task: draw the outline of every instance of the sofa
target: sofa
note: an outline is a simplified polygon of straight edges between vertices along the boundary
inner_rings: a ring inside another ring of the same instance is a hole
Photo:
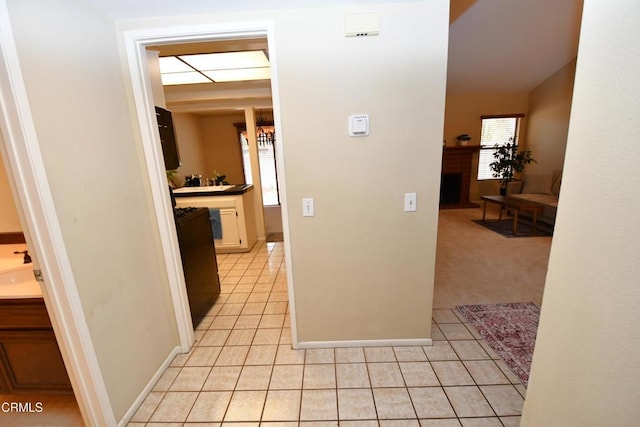
[[[538,203],[546,206],[543,212],[537,219],[552,226],[555,224],[555,220],[561,183],[562,171],[557,169],[550,174],[528,174],[524,176],[522,180],[510,182],[507,187],[507,196]]]

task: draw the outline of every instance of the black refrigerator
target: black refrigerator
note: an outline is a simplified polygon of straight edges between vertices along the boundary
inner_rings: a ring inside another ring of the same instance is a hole
[[[176,208],[174,212],[178,239],[185,278],[188,298],[194,328],[200,323],[211,307],[220,293],[220,287],[215,249],[209,216],[209,210],[205,208]]]

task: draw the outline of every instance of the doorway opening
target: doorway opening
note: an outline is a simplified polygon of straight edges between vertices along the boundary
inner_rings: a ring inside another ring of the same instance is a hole
[[[0,301],[0,311],[6,314],[0,324],[0,402],[18,402],[26,405],[37,402],[47,409],[47,413],[12,413],[3,415],[3,421],[8,424],[23,425],[42,422],[55,418],[59,423],[69,425],[80,425],[83,421],[63,360],[39,284],[35,281],[32,271],[38,262],[24,235],[24,221],[19,220],[23,211],[12,192],[4,157],[0,154],[0,197],[3,207],[0,217]]]
[[[266,114],[260,109],[256,116],[256,135],[260,174],[259,188],[261,186],[266,242],[278,242],[283,240],[282,225],[282,217],[278,179],[278,168],[276,154],[276,145],[279,143],[273,120],[273,110],[267,110]],[[248,138],[246,123],[235,123],[238,130],[239,138],[242,154],[245,179],[247,183],[255,183],[252,174],[252,167],[250,147],[250,142]]]
[[[222,26],[217,30],[215,25],[203,32],[201,28],[195,29],[183,28],[167,28],[146,31],[125,32],[124,36],[130,67],[130,72],[134,88],[135,104],[141,128],[142,139],[153,196],[154,204],[158,219],[165,259],[168,266],[169,280],[175,303],[183,351],[188,351],[193,341],[193,330],[189,330],[190,326],[180,270],[172,267],[180,263],[179,253],[175,240],[172,236],[173,219],[171,215],[169,196],[166,190],[166,175],[155,128],[155,119],[152,107],[154,90],[150,81],[146,57],[148,49],[159,46],[175,46],[198,45],[202,47],[208,43],[225,43],[233,45],[244,41],[260,39],[266,40],[272,70],[277,67],[273,33],[271,23],[240,23],[236,29],[230,31],[228,26]],[[239,100],[231,100],[226,96],[212,96],[196,104],[192,113],[198,116],[206,116],[205,111],[220,110],[212,107],[212,103],[222,100],[227,103],[226,110],[243,111],[250,127],[255,126],[255,109],[273,106],[275,130],[280,128],[280,122],[277,73],[273,72],[267,88],[272,95],[272,100],[266,105],[248,105]],[[283,137],[281,143],[276,145],[275,153],[281,201],[284,238],[283,247],[287,288],[290,302],[292,346],[297,347],[295,320],[295,311],[291,275],[290,250],[289,252],[285,177],[282,165],[282,154]],[[236,132],[233,128],[235,151],[241,160],[241,156]],[[255,198],[261,213],[255,217],[262,217],[262,200],[261,193],[255,192],[261,196]],[[167,107],[171,108],[170,96],[167,96]],[[232,175],[213,167],[222,174]],[[240,83],[231,83],[225,86],[236,86]],[[189,103],[181,103],[180,108],[184,108]],[[257,84],[247,83],[256,89]],[[174,111],[180,110],[176,104]],[[175,89],[168,89],[167,94]]]

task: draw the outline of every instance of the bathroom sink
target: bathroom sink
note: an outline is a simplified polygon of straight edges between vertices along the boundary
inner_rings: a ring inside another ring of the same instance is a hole
[[[0,299],[31,298],[38,297],[42,297],[40,286],[34,278],[33,271],[33,264],[24,264],[17,267],[0,271]]]

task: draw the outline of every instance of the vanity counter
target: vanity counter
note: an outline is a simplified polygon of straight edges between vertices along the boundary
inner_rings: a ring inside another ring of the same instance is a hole
[[[14,245],[1,245],[0,252],[0,299],[27,298],[42,298],[42,292],[39,283],[35,280],[32,263],[24,264],[22,260],[23,255],[19,254],[14,254],[15,251],[22,251],[26,250],[26,245],[22,244]]]

